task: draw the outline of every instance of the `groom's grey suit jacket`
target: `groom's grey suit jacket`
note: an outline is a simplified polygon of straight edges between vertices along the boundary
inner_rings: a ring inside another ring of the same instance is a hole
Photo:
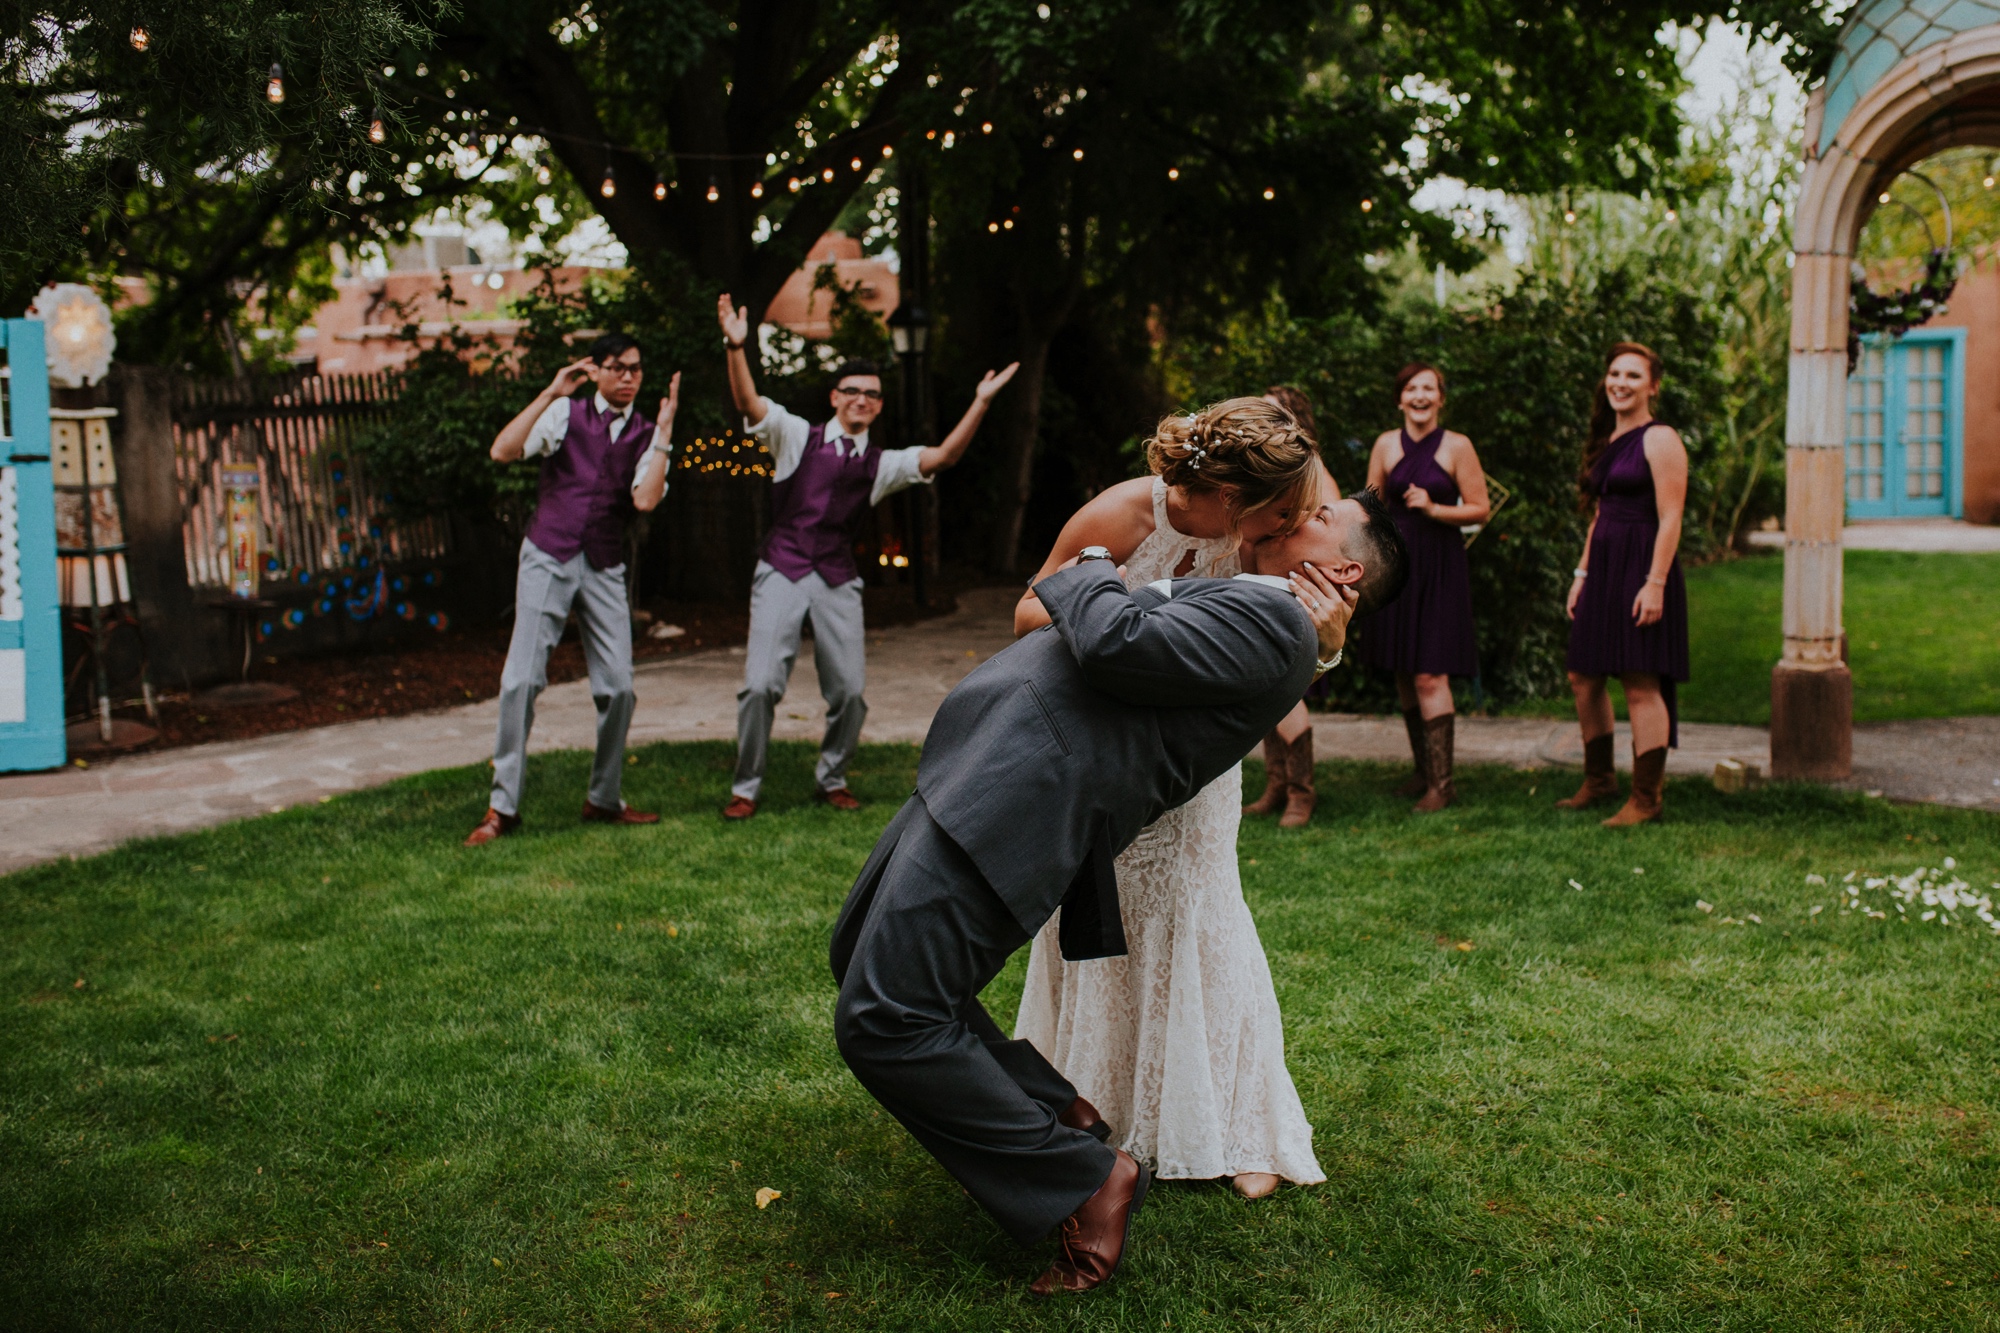
[[[1022,927],[1032,935],[1062,905],[1062,954],[1073,959],[1125,953],[1112,861],[1145,827],[1237,763],[1300,700],[1314,675],[1317,638],[1307,613],[1290,592],[1249,580],[1191,579],[1173,582],[1171,597],[1149,587],[1128,593],[1109,562],[1089,562],[1040,580],[1035,590],[1054,624],[1024,637],[975,669],[942,703],[924,743],[917,788],[932,818],[971,859]]]

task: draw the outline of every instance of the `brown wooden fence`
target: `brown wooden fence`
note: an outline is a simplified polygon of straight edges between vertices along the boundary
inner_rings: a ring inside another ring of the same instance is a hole
[[[176,477],[181,494],[187,579],[197,589],[223,589],[229,582],[226,501],[220,475],[223,464],[256,464],[260,473],[260,503],[268,577],[296,579],[354,567],[360,557],[392,563],[436,559],[449,551],[449,527],[442,517],[393,523],[380,509],[351,446],[357,431],[385,416],[395,393],[386,374],[360,376],[308,376],[226,381],[179,381],[174,390],[172,413]]]

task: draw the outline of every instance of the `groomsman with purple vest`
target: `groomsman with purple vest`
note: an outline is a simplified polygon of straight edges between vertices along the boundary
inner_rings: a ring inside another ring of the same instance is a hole
[[[757,811],[775,709],[786,690],[806,619],[812,619],[819,686],[827,707],[827,727],[816,772],[815,799],[846,811],[859,808],[845,777],[866,716],[862,580],[853,558],[855,527],[867,509],[912,484],[926,484],[960,459],[997,392],[1013,377],[1018,364],[984,375],[963,418],[939,446],[884,450],[869,443],[869,428],[882,409],[881,376],[871,363],[847,363],[836,372],[832,419],[815,425],[758,395],[744,345],[751,331],[747,309],[736,309],[725,292],[717,302],[732,393],[749,437],[764,443],[775,461],[772,523],[754,573],[744,686],[738,695],[738,763],[724,818],[746,820]]]
[[[655,421],[649,422],[635,410],[643,373],[639,347],[627,334],[609,333],[594,341],[588,357],[567,367],[499,433],[489,452],[496,463],[541,458],[538,503],[521,546],[514,629],[502,676],[490,806],[479,826],[464,840],[467,847],[484,844],[518,829],[526,754],[536,698],[546,684],[546,663],[573,610],[577,615],[598,722],[594,763],[582,820],[622,825],[653,824],[660,816],[635,810],[621,800],[624,747],[633,707],[631,624],[623,558],[624,528],[630,514],[654,510],[665,494],[680,375],[675,373]],[[595,392],[584,397],[577,391],[594,381]]]

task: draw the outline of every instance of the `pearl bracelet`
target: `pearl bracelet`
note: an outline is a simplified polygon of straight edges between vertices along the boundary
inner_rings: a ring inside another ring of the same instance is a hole
[[[1337,651],[1330,660],[1316,660],[1316,670],[1318,675],[1323,675],[1340,664],[1344,655],[1344,648]]]
[[[1580,567],[1573,570],[1573,577],[1576,579],[1585,579],[1587,576],[1587,569]]]
[[[1668,580],[1662,576],[1658,577],[1649,575],[1646,580],[1646,583],[1664,587]]]

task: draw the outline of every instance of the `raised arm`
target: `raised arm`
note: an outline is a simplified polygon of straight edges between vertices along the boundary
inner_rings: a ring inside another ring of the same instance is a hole
[[[1086,546],[1101,545],[1109,550],[1114,565],[1123,565],[1152,530],[1151,477],[1119,482],[1096,495],[1065,523],[1050,553],[1030,584],[1036,583],[1075,559]],[[1051,623],[1032,586],[1020,598],[1014,612],[1014,632],[1017,638]]]
[[[565,367],[557,373],[550,385],[540,392],[533,401],[502,428],[489,450],[490,457],[497,462],[508,463],[519,461],[524,455],[526,443],[535,424],[551,405],[574,394],[590,377],[594,363],[588,357]]]
[[[988,370],[976,388],[973,400],[958,424],[939,445],[924,448],[919,456],[919,471],[927,477],[956,464],[962,456],[990,407],[992,398],[1008,383],[1018,370],[1020,364],[1016,362],[997,372]]]
[[[718,319],[725,341],[728,379],[736,408],[753,428],[762,422],[768,410],[765,400],[758,394],[747,356],[746,345],[750,330],[747,308],[733,307],[730,295],[725,292],[720,295],[718,302]]]
[[[1049,575],[1037,584],[1037,593],[1090,684],[1123,701],[1144,706],[1224,705],[1258,699],[1295,672],[1301,693],[1309,681],[1316,640],[1312,624],[1297,600],[1264,587],[1218,581],[1198,594],[1143,607],[1124,586],[1108,561],[1094,561]]]

